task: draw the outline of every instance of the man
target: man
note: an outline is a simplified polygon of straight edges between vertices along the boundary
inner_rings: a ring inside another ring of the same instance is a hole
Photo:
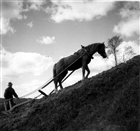
[[[4,95],[5,99],[10,99],[11,105],[14,106],[15,104],[13,100],[13,96],[16,98],[18,98],[18,96],[15,91],[12,87],[13,84],[10,82],[8,84],[8,88],[6,88]],[[9,106],[8,105],[8,107],[9,107]]]

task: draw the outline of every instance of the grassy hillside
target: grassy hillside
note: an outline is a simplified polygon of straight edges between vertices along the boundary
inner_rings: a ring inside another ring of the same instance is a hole
[[[77,83],[64,89],[57,94],[50,96],[47,98],[43,98],[39,100],[35,100],[23,106],[16,109],[8,116],[2,116],[0,120],[0,127],[1,131],[12,131],[10,130],[17,131],[138,131],[138,125],[140,124],[139,115],[139,107],[140,85],[140,56],[137,56],[125,63],[126,64],[121,64],[107,71],[101,73],[93,77]]]
[[[0,112],[4,110],[4,106],[3,104],[4,102],[4,98],[0,98]]]

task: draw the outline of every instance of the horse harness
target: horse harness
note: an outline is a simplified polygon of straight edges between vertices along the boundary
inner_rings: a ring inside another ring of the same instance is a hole
[[[84,49],[85,50],[87,55],[92,59],[94,59],[94,58],[91,53],[89,53],[87,49],[82,45],[81,44],[82,49]]]

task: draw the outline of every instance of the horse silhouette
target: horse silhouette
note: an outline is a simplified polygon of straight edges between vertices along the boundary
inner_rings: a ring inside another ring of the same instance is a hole
[[[53,74],[55,87],[55,91],[57,91],[58,86],[58,82],[61,89],[63,89],[62,82],[62,81],[66,75],[67,75],[68,71],[73,71],[78,69],[82,67],[82,71],[83,79],[88,78],[88,77],[90,73],[90,71],[88,65],[93,57],[91,56],[97,52],[104,58],[108,57],[107,56],[106,52],[105,51],[105,46],[104,42],[102,43],[97,43],[91,44],[85,47],[83,46],[81,47],[83,48],[79,50],[73,54],[67,57],[65,57],[61,59],[56,63],[55,64],[53,68]],[[87,75],[85,77],[85,71],[87,71]]]

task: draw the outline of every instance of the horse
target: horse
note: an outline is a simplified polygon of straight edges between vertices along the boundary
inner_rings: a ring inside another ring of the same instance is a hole
[[[90,62],[92,58],[93,60],[93,53],[94,55],[97,51],[103,58],[107,58],[107,55],[105,50],[105,46],[104,42],[102,43],[94,43],[87,46],[82,46],[82,49],[79,50],[73,54],[69,56],[61,58],[58,62],[54,64],[53,71],[53,75],[55,87],[55,92],[57,92],[58,84],[59,83],[60,88],[63,89],[62,82],[65,76],[67,75],[68,71],[74,71],[80,68],[82,68],[82,73],[83,79],[89,78],[88,77],[90,73],[90,71],[88,65]],[[87,75],[85,77],[85,71],[87,71]]]

